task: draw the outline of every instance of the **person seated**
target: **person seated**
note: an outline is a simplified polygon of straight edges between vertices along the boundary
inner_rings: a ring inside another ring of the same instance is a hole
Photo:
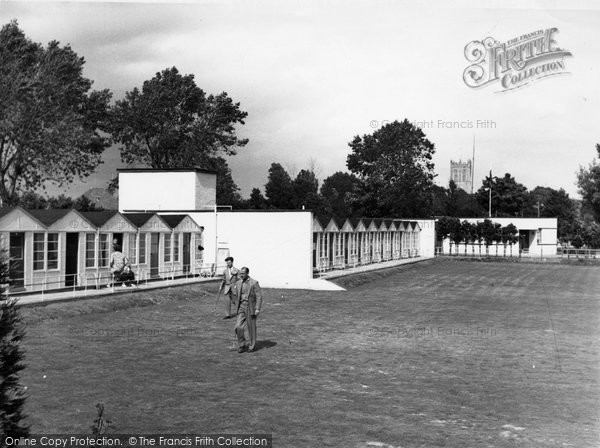
[[[128,264],[124,266],[123,270],[120,274],[119,276],[119,280],[121,283],[122,281],[124,286],[128,287],[132,287],[133,285],[132,283],[135,279],[135,275],[131,268],[132,267]]]
[[[121,248],[117,244],[113,244],[113,251],[111,255],[110,267],[112,276],[112,282],[107,287],[111,287],[114,283],[120,276],[124,269],[129,263],[127,257],[121,252]]]

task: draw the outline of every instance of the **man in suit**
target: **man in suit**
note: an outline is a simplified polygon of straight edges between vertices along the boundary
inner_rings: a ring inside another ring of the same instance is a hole
[[[231,311],[233,306],[235,310],[237,304],[235,296],[232,289],[238,279],[239,270],[233,266],[234,258],[229,256],[225,260],[227,265],[223,272],[223,279],[220,288],[225,298],[225,314],[224,319],[228,319],[235,316]]]
[[[242,353],[247,349],[248,352],[254,352],[257,336],[256,321],[261,309],[263,297],[258,281],[249,277],[249,269],[246,267],[242,267],[239,273],[239,279],[235,285],[235,292],[237,299],[237,320],[235,330],[238,340],[238,353]],[[245,336],[246,331],[248,335],[248,341]]]

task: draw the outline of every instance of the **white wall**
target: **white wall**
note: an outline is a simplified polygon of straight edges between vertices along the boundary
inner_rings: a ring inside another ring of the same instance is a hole
[[[427,257],[433,257],[435,254],[435,220],[417,220],[418,223],[421,229],[420,236],[420,256]]]
[[[529,256],[555,256],[557,253],[557,218],[459,218],[461,222],[464,220],[473,223],[481,222],[485,219],[489,219],[493,222],[506,226],[512,223],[518,229],[521,234],[529,233],[531,243],[529,249]],[[443,247],[444,253],[448,253],[450,249],[450,242],[447,237],[443,242]],[[512,248],[512,252],[513,256],[519,256],[519,244],[517,243]],[[492,255],[496,255],[496,246],[491,244],[488,252]],[[459,254],[465,254],[465,244],[459,244]],[[501,243],[497,248],[499,256],[504,253],[504,247]],[[472,246],[467,244],[467,254],[471,254]],[[456,253],[456,245],[452,242],[452,254]],[[474,245],[475,254],[479,254],[479,249],[477,244]],[[507,245],[507,257],[511,252],[510,245]],[[482,242],[482,254],[485,255],[485,246]]]
[[[144,211],[177,210],[186,211],[214,207],[216,195],[216,174],[191,171],[149,171],[119,171],[119,211]]]
[[[229,248],[229,254],[235,258],[234,265],[239,268],[246,265],[250,270],[250,276],[259,281],[262,286],[282,288],[313,288],[312,269],[312,213],[307,211],[287,212],[239,212],[219,211],[216,218],[217,238],[215,238],[215,213],[188,213],[199,225],[204,226],[205,262],[214,263],[216,244],[218,238],[218,247],[223,259]],[[218,262],[220,275],[225,261],[219,258]]]

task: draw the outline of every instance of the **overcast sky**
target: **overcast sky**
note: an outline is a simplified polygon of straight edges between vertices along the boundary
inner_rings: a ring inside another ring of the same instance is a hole
[[[238,134],[251,142],[229,161],[235,180],[246,198],[253,187],[264,187],[271,162],[278,162],[294,173],[316,161],[320,180],[345,168],[348,144],[356,134],[370,134],[384,122],[405,119],[422,123],[425,134],[436,145],[435,168],[440,186],[448,184],[450,159],[470,159],[475,139],[475,177],[477,189],[490,166],[498,177],[508,171],[530,189],[538,185],[564,189],[573,197],[577,197],[576,170],[594,159],[600,118],[600,6],[591,1],[472,2],[312,1],[222,1],[169,3],[63,2],[0,1],[0,23],[15,19],[31,39],[45,44],[54,38],[86,58],[85,75],[94,81],[94,89],[110,88],[116,99],[167,67],[176,66],[182,74],[194,74],[198,86],[208,93],[227,92],[250,115]],[[491,37],[501,42],[554,26],[556,44],[574,55],[563,60],[567,74],[547,77],[515,90],[500,93],[500,82],[473,90],[463,82],[463,72],[470,64],[465,57],[465,46],[472,41]],[[105,154],[105,164],[91,177],[65,191],[76,196],[91,187],[103,187],[121,164],[116,150]]]

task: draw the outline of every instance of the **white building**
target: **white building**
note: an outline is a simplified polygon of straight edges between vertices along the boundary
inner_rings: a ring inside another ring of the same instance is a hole
[[[507,255],[517,256],[544,257],[557,256],[557,218],[459,218],[461,222],[466,221],[472,223],[482,222],[487,219],[504,227],[512,223],[518,230],[518,242],[513,245],[507,245]],[[443,253],[450,253],[450,247],[452,244],[452,253],[471,255],[479,253],[479,244],[475,243],[471,244],[463,242],[457,246],[449,238],[445,238],[442,243],[442,248]],[[492,244],[489,248],[490,255],[504,255],[504,244]]]
[[[321,268],[316,259],[316,251],[323,251],[328,261],[327,269],[350,267],[349,257],[343,264],[336,261],[343,258],[341,253],[333,255],[333,251],[351,247],[350,232],[362,232],[361,228],[348,224],[343,229],[333,224],[322,229],[315,228],[313,214],[309,211],[296,210],[290,211],[236,211],[225,205],[216,206],[216,174],[200,169],[184,170],[119,169],[119,212],[126,213],[154,212],[160,215],[182,213],[189,215],[203,230],[203,240],[202,269],[208,269],[220,274],[227,256],[233,256],[237,267],[246,266],[250,268],[252,276],[260,280],[261,284],[271,287],[319,289],[333,288],[332,284],[313,278],[313,271]],[[376,220],[368,219],[369,246],[363,245],[364,251],[370,251],[369,263],[395,259],[392,255],[392,231],[400,230],[411,236],[410,249],[397,257],[433,257],[435,241],[434,221],[412,220],[401,229],[392,222],[401,220]],[[335,241],[336,246],[317,246],[319,241]],[[320,239],[314,235],[324,232]],[[366,257],[360,264],[367,264]]]

